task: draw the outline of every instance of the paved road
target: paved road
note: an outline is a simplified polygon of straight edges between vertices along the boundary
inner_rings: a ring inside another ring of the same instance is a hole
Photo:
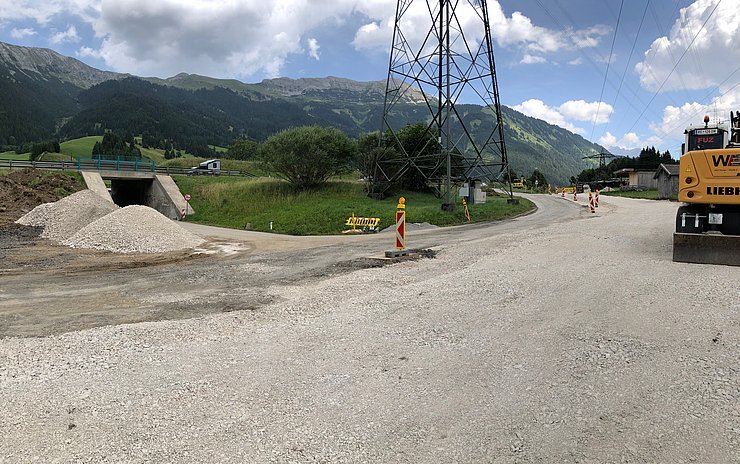
[[[740,298],[735,267],[671,263],[671,234],[676,204],[604,197],[599,213],[592,215],[563,199],[539,197],[539,212],[511,223],[471,228],[469,233],[418,234],[423,246],[438,245],[437,258],[359,270],[343,265],[324,276],[299,269],[316,258],[347,248],[352,256],[366,245],[261,253],[257,243],[252,254],[208,268],[187,263],[174,273],[189,284],[184,295],[157,293],[138,284],[130,302],[149,300],[152,308],[171,305],[186,311],[200,298],[202,304],[243,310],[188,319],[106,327],[43,338],[0,339],[0,462],[494,462],[499,463],[604,462],[740,462]],[[247,308],[237,306],[260,279],[271,303]],[[218,294],[205,292],[219,272]],[[130,280],[152,278],[148,269]]]
[[[408,248],[425,248],[474,240],[495,235],[528,229],[533,230],[555,223],[569,222],[575,219],[589,217],[584,203],[575,203],[570,200],[556,196],[530,195],[520,195],[535,202],[539,207],[536,212],[511,220],[442,228],[424,228],[418,225],[408,224],[407,241]],[[340,246],[370,256],[381,255],[385,249],[392,249],[394,245],[393,230],[389,228],[378,234],[364,235],[316,236],[301,237],[214,227],[191,223],[180,223],[188,230],[201,236],[224,241],[236,241],[249,244],[255,253],[291,250],[303,250],[326,246]]]

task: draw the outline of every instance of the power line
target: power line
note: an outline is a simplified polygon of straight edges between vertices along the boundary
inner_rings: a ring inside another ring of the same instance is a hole
[[[597,107],[597,111],[594,118],[590,140],[593,140],[593,134],[597,123],[602,99],[608,76],[610,66],[613,55],[614,46],[615,44],[620,21],[624,3],[624,0],[622,0],[620,4],[620,8],[618,14],[613,38],[606,70]]]
[[[661,36],[669,36],[665,32],[663,27],[659,20],[660,17],[655,9],[654,3],[652,4],[650,9],[657,28]],[[687,101],[691,98],[686,85],[681,74],[679,74],[678,79],[681,85],[681,89],[684,91]],[[667,54],[671,64],[676,65],[677,63],[673,54],[673,50],[669,47],[667,50]],[[653,66],[647,66],[650,58],[646,58],[645,63],[648,70],[653,80],[657,83],[658,79],[652,71]],[[680,3],[677,2],[677,7],[671,18],[680,17]],[[652,49],[652,57],[655,57],[657,48]],[[672,101],[675,105],[675,101]]]
[[[568,33],[566,27],[562,24],[558,20],[540,0],[536,0],[538,4],[561,30],[566,31],[566,35],[573,43],[578,51],[601,76],[602,72],[602,68],[586,53],[578,45],[572,33]],[[625,99],[626,103],[637,113],[641,110],[636,106],[635,101],[639,104],[645,106],[645,103],[640,95],[630,85],[625,82],[624,87],[630,92],[631,99]],[[558,0],[552,0],[555,5],[570,22],[574,29],[578,29],[578,26],[573,19],[568,13],[560,4]],[[607,73],[606,77],[611,87],[616,90],[617,86],[609,79]]]
[[[681,56],[665,79],[661,84],[658,89],[648,103],[645,108],[638,117],[630,128],[626,133],[630,133],[640,120],[649,106],[650,106],[674,72],[685,56],[705,27],[710,18],[711,18],[722,0],[718,0],[717,4],[714,7],[691,42]]]
[[[684,118],[674,126],[667,130],[661,130],[661,134],[656,134],[661,137],[665,136],[675,131],[684,127],[697,115],[705,111],[705,109],[713,103],[711,102],[702,105],[702,109],[695,111]],[[740,85],[740,80],[737,83],[724,92],[721,93],[715,97],[715,100],[724,96],[731,92]],[[740,67],[738,67],[725,79],[717,86],[718,88],[731,79],[733,75],[740,71]],[[711,98],[713,91],[710,91],[705,95],[704,100]]]
[[[621,77],[618,89],[613,101],[613,107],[616,107],[616,103],[619,97],[622,86],[634,52],[647,13],[648,7],[650,4],[650,0],[647,0],[645,8],[632,46],[629,55],[626,65]],[[608,126],[608,122],[603,129],[602,133],[602,137],[606,133]]]

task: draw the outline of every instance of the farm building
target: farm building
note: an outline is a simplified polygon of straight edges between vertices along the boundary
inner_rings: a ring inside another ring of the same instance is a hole
[[[679,174],[680,170],[678,164],[660,164],[660,165],[654,174],[653,179],[657,182],[658,195],[660,199],[667,199],[678,195]]]
[[[614,174],[615,176],[628,179],[627,185],[633,189],[650,190],[657,188],[657,182],[653,177],[655,173],[651,170],[639,170],[632,168],[626,168],[618,170]]]

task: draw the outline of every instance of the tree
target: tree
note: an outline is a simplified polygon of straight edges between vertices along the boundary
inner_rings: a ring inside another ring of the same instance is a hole
[[[43,142],[32,143],[30,151],[32,160],[38,160],[44,152],[53,153],[60,153],[60,145],[58,141],[45,141]]]
[[[507,172],[504,172],[503,179],[504,182],[514,182],[514,179],[519,179],[518,175],[514,169],[510,168]]]
[[[259,144],[252,140],[241,138],[236,140],[229,146],[224,158],[242,160],[250,160],[256,158],[259,148]]]
[[[528,185],[533,188],[537,190],[545,190],[548,183],[546,179],[542,173],[537,169],[535,169],[532,174],[528,179]]]
[[[104,134],[102,142],[96,142],[92,151],[92,156],[95,157],[99,156],[111,158],[121,157],[122,156],[140,158],[141,154],[140,150],[134,144],[126,142],[121,136],[109,132]],[[131,141],[133,141],[133,137],[131,137]]]
[[[340,131],[334,128],[324,128],[317,126],[303,126],[285,130],[267,139],[262,145],[259,151],[259,158],[265,169],[290,182],[299,189],[313,188],[322,185],[332,176],[347,172],[352,168],[356,152],[354,144]]]
[[[373,183],[369,185],[371,195],[384,191],[386,187],[423,192],[431,191],[434,187],[428,182],[429,178],[441,176],[443,171],[442,167],[446,161],[445,156],[441,150],[438,140],[438,132],[436,128],[423,122],[418,122],[414,124],[408,124],[397,131],[394,136],[390,130],[385,133],[382,140],[377,132],[364,135],[358,141],[358,147],[364,162],[362,168],[366,177],[373,177],[376,165],[381,167],[387,173],[394,173],[406,169],[394,185],[387,185],[383,179],[373,179]],[[464,171],[464,160],[461,153],[454,151],[450,154],[452,163],[451,169],[453,177],[460,177]],[[414,160],[413,166],[409,166],[409,158]]]

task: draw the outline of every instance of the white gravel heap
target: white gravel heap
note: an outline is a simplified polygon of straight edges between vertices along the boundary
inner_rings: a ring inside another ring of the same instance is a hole
[[[51,211],[54,207],[54,203],[43,203],[32,210],[22,217],[15,221],[18,224],[37,227],[44,227],[49,219]]]
[[[67,240],[80,230],[92,222],[119,208],[98,194],[90,190],[82,190],[53,203],[49,203],[40,205],[30,212],[15,222],[23,225],[40,226],[44,228],[40,236],[59,242]]]
[[[202,243],[203,239],[187,231],[157,211],[149,207],[138,205],[131,205],[114,211],[107,215],[89,224],[63,243],[74,248],[90,248],[120,253],[156,253],[172,251],[195,247]]]

